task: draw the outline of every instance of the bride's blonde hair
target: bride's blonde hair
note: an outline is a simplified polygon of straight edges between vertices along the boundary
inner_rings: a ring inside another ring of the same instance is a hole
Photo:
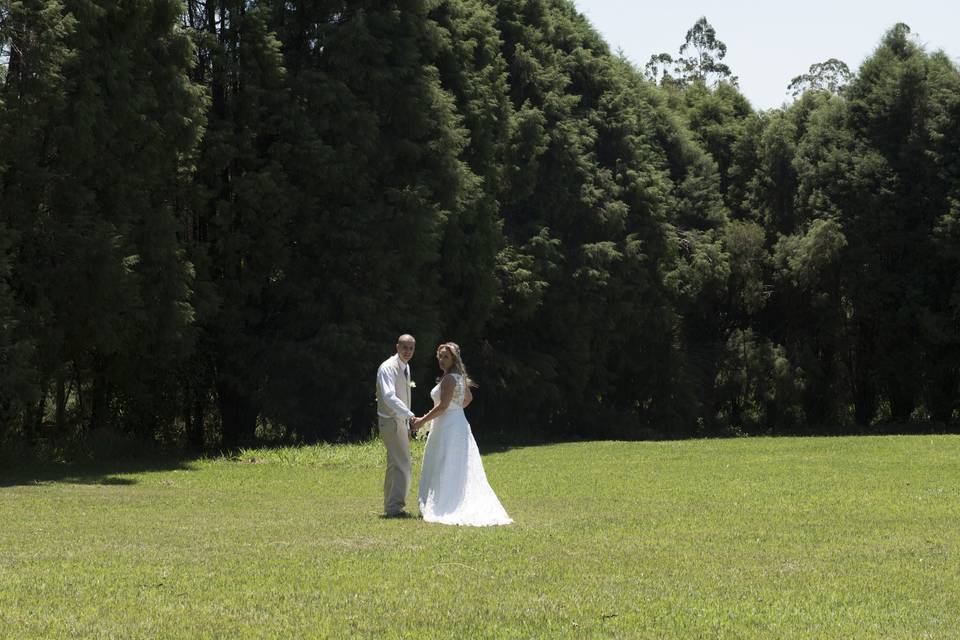
[[[451,354],[454,361],[450,371],[463,375],[466,384],[471,387],[475,388],[479,386],[469,377],[461,356],[459,345],[453,342],[445,342],[438,346],[437,350],[437,354],[444,350]]]

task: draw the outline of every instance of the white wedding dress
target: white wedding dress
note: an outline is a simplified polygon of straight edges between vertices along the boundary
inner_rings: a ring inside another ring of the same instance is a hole
[[[425,521],[454,525],[482,526],[503,525],[513,522],[488,483],[479,452],[463,409],[465,382],[462,375],[455,375],[456,385],[453,398],[447,409],[434,419],[427,440],[420,479],[418,500],[421,514]],[[430,391],[435,404],[439,402],[440,388],[439,384]]]

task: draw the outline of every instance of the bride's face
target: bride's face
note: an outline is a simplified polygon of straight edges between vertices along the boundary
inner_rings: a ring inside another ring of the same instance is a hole
[[[453,364],[453,357],[447,349],[442,349],[437,351],[437,358],[438,364],[443,371],[446,372],[450,369]]]

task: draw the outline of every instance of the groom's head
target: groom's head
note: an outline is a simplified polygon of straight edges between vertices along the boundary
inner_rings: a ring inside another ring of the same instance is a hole
[[[408,334],[404,334],[399,337],[396,347],[397,353],[401,360],[406,363],[412,358],[415,348],[415,341],[414,337]]]

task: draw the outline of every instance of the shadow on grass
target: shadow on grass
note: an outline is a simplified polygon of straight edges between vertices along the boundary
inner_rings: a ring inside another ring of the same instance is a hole
[[[140,480],[129,477],[146,473],[157,473],[178,470],[188,471],[193,469],[192,458],[169,456],[159,456],[135,460],[113,461],[99,461],[68,463],[18,461],[14,463],[0,465],[0,488],[52,484],[65,484],[123,486],[136,485]]]
[[[482,430],[474,430],[473,434],[481,455],[505,453],[512,450],[554,445],[577,441],[580,439],[547,439],[536,434],[522,433],[487,432]]]

